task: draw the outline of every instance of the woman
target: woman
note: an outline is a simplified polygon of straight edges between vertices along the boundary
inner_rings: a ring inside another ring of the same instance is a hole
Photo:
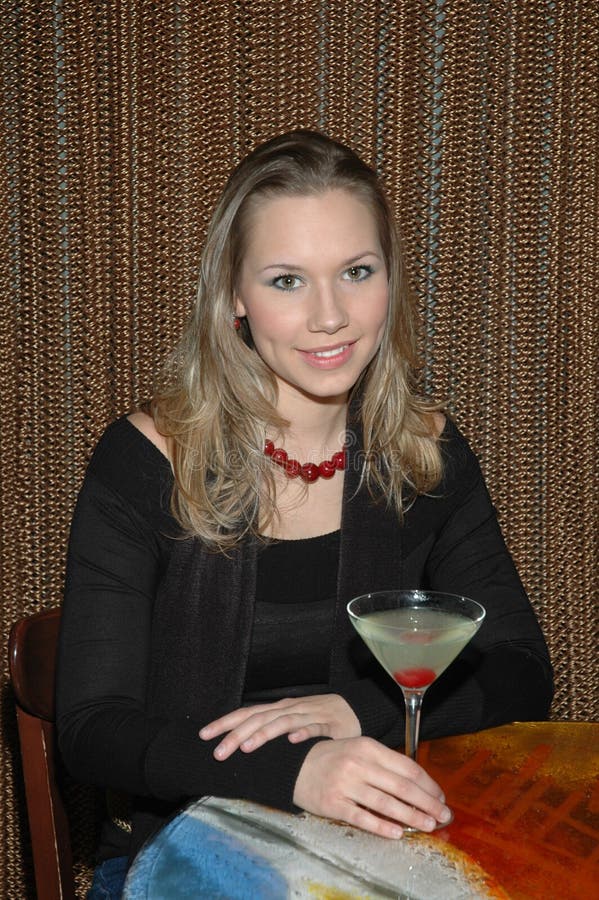
[[[376,589],[423,586],[472,596],[488,609],[483,627],[454,664],[428,692],[422,729],[425,737],[480,729],[516,719],[543,719],[552,697],[552,676],[545,643],[501,535],[476,459],[454,424],[413,388],[414,316],[404,288],[398,243],[390,210],[374,173],[347,148],[317,133],[298,131],[275,138],[252,152],[230,177],[208,231],[194,312],[150,406],[109,426],[91,461],[73,520],[61,642],[57,703],[61,752],[74,776],[131,795],[131,832],[107,825],[99,858],[120,871],[167,815],[190,798],[206,794],[237,797],[330,816],[389,838],[401,837],[403,824],[429,831],[449,818],[441,788],[418,765],[392,749],[403,740],[402,696],[353,632],[344,607],[353,596]]]

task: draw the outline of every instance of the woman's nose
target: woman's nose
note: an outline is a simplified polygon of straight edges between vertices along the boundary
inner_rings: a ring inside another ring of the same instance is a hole
[[[340,291],[330,285],[322,285],[314,288],[314,292],[308,322],[309,331],[320,331],[332,334],[348,324],[348,316]]]

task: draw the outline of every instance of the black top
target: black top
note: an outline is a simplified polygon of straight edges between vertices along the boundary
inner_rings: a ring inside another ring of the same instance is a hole
[[[328,692],[328,666],[332,642],[340,532],[336,531],[322,536],[298,540],[270,541],[259,551],[256,584],[256,600],[250,652],[247,668],[243,703],[275,701],[285,696],[298,696]]]
[[[208,550],[198,540],[183,539],[168,509],[173,477],[167,459],[125,418],[108,427],[89,466],[72,525],[57,677],[57,720],[60,749],[69,770],[81,780],[133,794],[133,834],[129,849],[132,855],[166,815],[191,798],[206,794],[240,797],[291,810],[296,776],[314,740],[292,745],[283,735],[250,754],[237,753],[222,763],[211,756],[217,741],[201,741],[197,733],[204,724],[244,703],[248,676],[256,689],[269,681],[259,660],[265,647],[260,623],[270,614],[263,576],[258,541],[246,541],[227,556]],[[357,427],[353,430],[345,481],[334,607],[330,630],[317,628],[312,635],[328,644],[326,664],[309,679],[326,677],[326,689],[343,695],[357,715],[364,733],[394,747],[402,742],[404,722],[402,695],[353,631],[344,606],[354,596],[374,589],[423,587],[464,594],[482,602],[488,612],[481,629],[460,656],[426,694],[422,726],[423,738],[470,731],[514,720],[541,719],[546,715],[552,694],[551,668],[542,635],[507,551],[475,457],[455,426],[448,421],[442,439],[446,475],[434,495],[418,497],[400,524],[394,511],[374,502],[359,485],[361,436]],[[280,670],[275,681],[297,679],[297,669],[284,676]],[[274,544],[267,553],[283,552],[283,545]]]

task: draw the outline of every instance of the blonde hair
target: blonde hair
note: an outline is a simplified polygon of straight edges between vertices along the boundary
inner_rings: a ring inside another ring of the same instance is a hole
[[[439,407],[416,393],[413,380],[415,357],[415,312],[405,281],[399,241],[391,210],[375,174],[352,150],[320,133],[300,130],[278,136],[256,148],[232,173],[213,214],[204,245],[196,301],[181,340],[165,366],[150,407],[157,428],[168,440],[175,479],[171,508],[187,534],[200,537],[207,545],[225,551],[249,533],[256,534],[277,517],[272,464],[263,454],[266,430],[283,431],[288,424],[276,411],[277,389],[274,375],[254,349],[246,323],[241,334],[233,329],[234,295],[245,248],[248,220],[259,201],[281,196],[318,194],[333,189],[344,189],[366,204],[374,215],[389,277],[389,302],[386,328],[379,350],[352,390],[364,434],[364,463],[361,477],[374,497],[382,497],[402,515],[416,495],[430,491],[442,477],[442,462],[432,414]]]

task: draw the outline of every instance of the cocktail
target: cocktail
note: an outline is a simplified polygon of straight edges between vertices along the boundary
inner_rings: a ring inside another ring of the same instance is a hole
[[[485,616],[485,609],[477,602],[462,596],[434,591],[418,590],[389,590],[371,593],[354,598],[347,607],[351,622],[374,655],[402,690],[406,707],[405,753],[416,761],[422,700],[427,689],[451,663],[477,631]],[[417,829],[405,828],[410,832]]]

